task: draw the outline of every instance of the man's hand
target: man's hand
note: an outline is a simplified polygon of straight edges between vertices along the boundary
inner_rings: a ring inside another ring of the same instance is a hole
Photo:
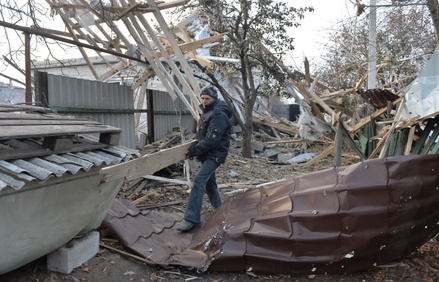
[[[190,147],[185,154],[185,159],[189,159],[191,160],[195,157],[196,157],[195,151],[195,147],[194,145]]]

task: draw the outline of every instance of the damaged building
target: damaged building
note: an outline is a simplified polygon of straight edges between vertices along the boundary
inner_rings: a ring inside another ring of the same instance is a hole
[[[112,187],[98,203],[90,203],[89,215],[93,222],[79,222],[72,230],[34,250],[32,256],[1,263],[0,273],[11,271],[34,259],[57,250],[75,237],[96,229],[101,223],[125,248],[153,264],[165,267],[176,266],[203,271],[244,271],[249,269],[267,273],[311,274],[350,272],[369,269],[403,258],[437,235],[438,201],[438,106],[436,99],[439,56],[438,50],[405,93],[398,95],[386,89],[361,90],[362,79],[351,89],[332,91],[306,75],[277,63],[288,78],[285,83],[286,93],[295,99],[294,118],[279,115],[262,99],[258,99],[252,117],[255,128],[254,153],[266,153],[271,162],[287,164],[296,163],[310,167],[331,155],[335,161],[332,168],[267,183],[250,183],[246,191],[230,197],[195,229],[186,233],[178,233],[175,227],[182,218],[182,213],[169,213],[158,210],[140,210],[132,200],[116,198],[116,193],[127,185],[145,186],[145,179],[162,181],[190,187],[190,176],[179,180],[153,174],[174,164],[184,162],[184,152],[193,141],[187,133],[194,131],[199,115],[200,74],[187,61],[195,60],[207,68],[217,61],[238,62],[234,59],[211,56],[209,49],[227,35],[206,33],[208,26],[195,12],[171,28],[161,11],[184,5],[189,1],[148,1],[125,5],[123,1],[106,2],[75,0],[64,1],[46,0],[62,19],[69,32],[21,27],[2,22],[5,27],[77,45],[80,50],[89,49],[96,51],[97,57],[82,52],[83,58],[57,62],[43,61],[32,64],[35,98],[27,103],[35,102],[44,107],[0,105],[3,127],[9,129],[0,136],[0,206],[13,211],[11,200],[16,195],[63,188],[78,178],[94,179],[88,193]],[[221,77],[221,82],[231,96],[227,98],[238,119],[244,119],[244,101],[232,77]],[[282,156],[275,146],[296,142],[301,160]],[[348,109],[339,102],[346,96],[361,98],[367,111]],[[326,138],[325,148],[318,153],[304,156],[312,145]],[[347,150],[354,152],[357,164],[343,165],[343,153]],[[242,140],[236,136],[235,153],[239,155]],[[0,249],[2,253],[14,253],[15,249]],[[45,237],[43,217],[41,233],[37,237]],[[154,19],[159,30],[149,22],[149,16]],[[274,55],[259,46],[267,57]],[[240,130],[238,125],[234,133],[239,137]],[[30,81],[31,68],[25,72]],[[62,202],[55,204],[56,208],[63,208]],[[99,205],[99,211],[93,210],[93,205]],[[189,169],[186,161],[183,170]]]

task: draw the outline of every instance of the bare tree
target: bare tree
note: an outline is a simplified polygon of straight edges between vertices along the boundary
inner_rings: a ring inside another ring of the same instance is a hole
[[[215,55],[220,56],[234,58],[239,60],[239,64],[217,63],[214,71],[221,73],[224,78],[234,76],[236,89],[242,97],[244,112],[244,121],[239,121],[243,131],[243,149],[242,156],[251,158],[251,139],[253,131],[253,113],[257,97],[265,96],[279,93],[285,74],[279,67],[268,59],[261,50],[260,45],[269,48],[281,59],[283,54],[288,50],[294,49],[294,39],[287,30],[292,27],[299,27],[299,22],[304,16],[305,12],[313,11],[312,7],[294,8],[283,2],[268,0],[248,0],[228,1],[224,0],[212,1],[201,0],[191,2],[190,5],[197,7],[205,17],[214,32],[227,33],[227,38],[224,43],[212,50]],[[212,83],[216,84],[220,90],[225,91],[218,82],[213,80]]]
[[[430,12],[430,13],[435,30],[437,43],[439,44],[439,5],[438,1],[434,0],[426,0],[426,4]]]
[[[16,0],[2,0],[0,3],[0,21],[15,26],[17,26],[31,30],[42,30],[45,24],[52,23],[56,15],[50,8],[48,4],[43,0],[28,0],[24,1]],[[24,80],[24,72],[21,65],[24,65],[25,49],[25,42],[22,30],[6,27],[1,24],[0,40],[1,60],[3,63],[3,70],[0,74],[4,77],[22,84],[24,84],[21,80]],[[67,53],[69,48],[75,48],[71,45],[65,44],[59,41],[53,41],[44,36],[31,35],[31,41],[30,50],[32,58],[44,57],[51,59],[59,60],[60,55],[59,51],[63,51]],[[15,68],[18,72],[23,74],[20,80],[20,76],[11,77],[10,71],[3,71],[7,68],[10,69],[10,67]],[[58,52],[52,52],[55,48]]]
[[[378,8],[377,37],[377,77],[378,87],[391,89],[396,93],[411,83],[434,51],[436,47],[435,31],[428,10],[425,5],[397,5]],[[365,18],[349,19],[344,22],[335,30],[328,31],[328,40],[324,47],[326,51],[322,57],[324,63],[321,65],[320,80],[333,89],[345,89],[354,87],[360,78],[367,75],[368,51],[369,44],[368,37],[369,30],[367,18],[367,13],[364,13]]]

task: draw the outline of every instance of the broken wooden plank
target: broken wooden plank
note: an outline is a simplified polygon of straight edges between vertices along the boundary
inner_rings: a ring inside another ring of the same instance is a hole
[[[195,50],[196,49],[201,48],[203,45],[214,42],[224,37],[227,33],[221,33],[212,36],[195,41],[188,42],[181,44],[178,45],[180,49],[183,53]],[[159,51],[156,53],[157,57],[164,57],[163,52]],[[175,51],[172,49],[168,49],[167,52],[170,55],[175,54]]]
[[[370,115],[364,118],[354,126],[347,126],[345,125],[348,130],[353,133],[357,131],[367,124],[369,122],[373,120],[387,111],[387,108],[383,108],[376,111]],[[395,105],[401,102],[404,98],[405,97],[401,97],[391,103],[394,105]]]
[[[341,122],[338,122],[338,124],[336,129],[335,142],[334,140],[335,145],[334,150],[335,155],[336,163],[335,162],[336,167],[340,167],[342,162],[341,159],[342,152],[343,136],[343,126]]]
[[[153,180],[157,180],[157,181],[173,183],[175,184],[186,185],[190,186],[191,182],[190,181],[186,181],[177,179],[174,179],[162,177],[151,175],[145,175],[147,176],[142,176],[143,178]]]
[[[103,125],[90,126],[86,125],[70,125],[66,126],[62,125],[42,125],[38,126],[21,126],[20,127],[14,126],[0,126],[0,140],[9,139],[25,138],[42,137],[69,135],[92,133],[98,133],[119,134],[121,131],[121,129],[109,126]]]
[[[38,113],[54,113],[54,111],[48,108],[38,107],[39,106],[21,105],[17,105],[6,103],[4,103],[0,102],[0,115],[2,111],[3,112],[9,112],[26,111]],[[18,115],[20,114],[15,114]]]
[[[335,145],[333,144],[326,149],[318,155],[309,161],[305,163],[306,166],[310,166],[313,165],[322,159],[329,155],[334,153],[335,147]]]
[[[100,173],[102,176],[101,182],[109,182],[117,179],[124,178],[129,181],[141,177],[152,174],[157,171],[184,159],[187,151],[192,145],[196,143],[196,139],[191,142],[168,149],[163,150],[153,154],[146,155],[134,160],[100,169]]]
[[[275,141],[267,141],[263,143],[266,145],[282,144],[293,143],[299,143],[305,141],[300,138],[293,138],[295,139],[290,139]],[[330,142],[328,138],[328,140],[318,139],[308,139],[310,140],[306,140],[306,142],[315,143],[313,142],[320,143],[328,143],[333,141],[331,139]]]
[[[50,125],[57,125],[68,126],[72,125],[83,126],[100,126],[101,124],[97,122],[73,119],[68,119],[64,120],[60,119],[40,119],[41,116],[37,115],[31,115],[34,117],[31,119],[4,119],[0,117],[0,126],[6,128],[14,126],[26,126],[33,127],[31,126]]]
[[[273,127],[280,131],[288,133],[293,134],[293,135],[298,134],[298,128],[294,128],[285,124],[272,122],[266,119],[261,118],[253,116],[253,121],[258,123],[263,124],[268,126]]]
[[[343,125],[344,124],[339,123],[342,129],[343,135],[347,138],[348,142],[353,150],[355,151],[362,161],[363,160],[367,159],[367,158],[357,145],[350,135],[349,133]]]
[[[405,145],[404,155],[409,155],[412,148],[412,146],[415,134],[416,128],[416,126],[412,126],[410,129],[409,134],[407,140],[406,147]]]
[[[267,180],[263,179],[254,179],[254,180],[243,182],[235,182],[218,184],[218,188],[221,189],[229,189],[227,188],[234,189],[238,189],[250,187],[254,187],[262,183],[267,183]]]
[[[389,145],[391,141],[392,138],[391,138],[396,127],[397,123],[396,121],[395,123],[393,123],[391,127],[387,133],[386,132],[385,138],[384,145],[383,143],[382,149],[379,155],[380,158],[383,158],[388,156],[388,151]]]

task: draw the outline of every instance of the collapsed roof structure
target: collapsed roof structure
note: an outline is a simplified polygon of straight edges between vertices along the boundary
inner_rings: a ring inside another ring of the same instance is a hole
[[[226,34],[215,34],[196,12],[170,27],[162,11],[187,4],[190,0],[160,1],[149,0],[144,2],[126,1],[46,0],[51,8],[62,20],[68,32],[43,28],[33,29],[24,29],[24,31],[67,41],[77,45],[96,80],[106,81],[115,76],[125,76],[130,72],[132,90],[144,92],[148,81],[156,76],[172,98],[180,97],[196,120],[199,118],[198,97],[200,82],[195,78],[193,69],[188,62],[194,59],[207,68],[217,60],[236,62],[229,58],[216,58],[209,55],[209,46],[223,38]],[[295,123],[279,117],[261,102],[257,101],[263,110],[254,112],[253,121],[265,125],[275,130],[291,135],[299,134],[303,142],[309,142],[329,132],[335,143],[307,164],[311,165],[329,154],[341,155],[341,143],[336,144],[336,140],[348,139],[353,148],[362,159],[398,154],[388,150],[389,143],[395,138],[393,132],[404,132],[404,141],[395,141],[400,145],[398,151],[407,154],[411,152],[413,143],[422,133],[425,119],[431,118],[437,110],[436,106],[430,109],[429,115],[408,116],[403,112],[412,112],[409,107],[416,105],[412,102],[404,103],[403,93],[398,95],[384,89],[373,89],[362,91],[361,86],[365,78],[361,78],[355,88],[333,91],[312,78],[297,71],[291,71],[266,48],[259,44],[256,48],[272,59],[289,77],[286,87],[287,91],[301,107],[301,118]],[[344,97],[361,96],[369,106],[361,106],[354,111],[349,110],[343,103]],[[99,72],[94,67],[86,48],[95,51],[108,65],[106,72]],[[233,104],[239,113],[245,106],[237,93],[233,98]],[[378,134],[374,131],[366,130],[372,123],[377,124],[381,122],[383,130]],[[106,52],[117,56],[118,60],[110,62],[104,57]],[[4,26],[15,28],[7,23],[2,22]],[[413,129],[408,132],[404,129],[409,127]],[[353,139],[360,140],[355,145]],[[362,109],[371,107],[372,111]]]
[[[63,40],[77,45],[96,80],[105,81],[115,76],[123,76],[131,70],[131,90],[143,91],[151,77],[157,77],[170,96],[181,98],[195,119],[199,118],[198,95],[201,86],[188,62],[195,59],[201,64],[208,67],[216,60],[234,60],[226,58],[216,58],[209,55],[209,46],[223,38],[226,34],[214,34],[197,13],[190,15],[174,26],[169,26],[162,11],[188,4],[188,0],[163,1],[157,2],[150,0],[142,2],[126,1],[46,0],[51,8],[62,20],[68,32],[43,28],[35,29],[28,29],[24,31]],[[433,116],[436,110],[432,108],[428,115],[411,116],[408,121],[402,112],[412,112],[409,108],[413,103],[404,103],[403,95],[397,95],[381,89],[362,91],[361,86],[364,78],[360,79],[354,88],[337,91],[332,91],[309,76],[296,71],[291,71],[263,46],[256,46],[265,56],[270,56],[289,77],[286,87],[287,91],[301,107],[301,118],[295,123],[279,117],[263,104],[259,102],[263,111],[254,111],[253,121],[290,135],[299,134],[305,143],[319,137],[324,133],[335,131],[336,135],[330,135],[334,140],[334,144],[307,164],[311,165],[329,154],[341,155],[341,139],[347,139],[361,159],[398,154],[387,150],[395,132],[404,132],[404,141],[396,141],[400,146],[399,152],[407,154],[412,150],[413,143],[423,132],[424,120]],[[361,95],[366,103],[370,103],[375,112],[361,112],[359,108],[353,113],[339,101],[344,97]],[[95,69],[86,48],[94,51],[108,64],[108,70],[100,73]],[[372,122],[380,121],[385,122],[384,130],[377,135],[374,131],[365,130]],[[237,94],[233,102],[238,112],[245,106]],[[106,61],[105,52],[119,56],[117,62]],[[354,144],[353,139],[358,139],[362,145]],[[413,128],[408,132],[403,128]],[[381,101],[376,103],[373,99]],[[367,141],[365,146],[364,137]]]
[[[35,31],[29,29],[25,31],[67,38],[78,46],[96,80],[105,81],[113,76],[124,75],[125,71],[135,69],[135,75],[131,85],[132,90],[143,90],[151,77],[157,76],[171,97],[180,97],[196,120],[199,116],[198,103],[199,85],[187,60],[196,60],[208,67],[215,58],[207,56],[202,52],[205,45],[220,40],[225,34],[217,34],[196,38],[189,32],[190,24],[199,19],[196,14],[182,21],[175,27],[170,27],[160,11],[186,4],[189,0],[161,1],[148,0],[144,2],[119,0],[110,2],[79,0],[46,0],[54,11],[61,17],[68,32],[44,29]],[[435,87],[430,87],[427,94],[422,90],[425,82],[429,86],[429,78],[439,76],[435,68],[428,66],[404,97],[382,89],[361,90],[362,79],[351,89],[332,91],[307,75],[291,71],[278,60],[279,65],[289,77],[286,90],[301,106],[301,116],[296,124],[277,117],[266,107],[264,112],[255,112],[254,121],[291,135],[299,134],[306,143],[316,137],[313,133],[331,132],[332,144],[319,155],[305,164],[312,165],[331,153],[337,156],[337,166],[340,166],[343,140],[347,141],[362,159],[400,155],[437,153],[439,146],[436,140],[439,133],[436,116],[439,110],[434,101]],[[382,173],[378,186],[386,187],[388,181],[404,182],[407,166],[414,163],[420,166],[432,157],[371,161],[360,167],[322,172],[319,176],[331,178],[334,182],[331,192],[339,196],[342,204],[336,203],[330,208],[333,216],[350,218],[348,214],[339,214],[343,204],[354,204],[348,196],[343,194],[346,187],[336,182],[343,173],[351,172],[356,175],[370,166],[374,172],[384,168],[388,174]],[[209,232],[211,236],[218,234],[225,237],[212,237],[205,241],[200,240],[192,243],[187,240],[184,248],[194,244],[194,261],[186,261],[180,265],[204,268],[212,264],[204,254],[199,253],[199,248],[214,246],[210,240],[231,240],[223,244],[234,251],[234,243],[239,242],[241,252],[230,260],[237,268],[221,264],[226,260],[218,248],[209,259],[222,258],[212,263],[219,270],[236,270],[245,269],[246,263],[235,264],[244,252],[245,240],[238,241],[244,233],[236,234],[225,225],[221,231],[215,222],[224,223],[221,216],[232,217],[226,212],[240,214],[241,210],[230,210],[226,207],[215,214],[218,221],[212,220]],[[277,205],[277,201],[284,201],[291,212],[295,198],[283,189],[300,188],[303,181],[311,181],[316,190],[304,192],[314,194],[307,199],[312,202],[317,194],[326,196],[329,190],[323,183],[314,183],[310,176],[273,186],[269,185],[241,197],[251,202],[247,209],[260,214],[252,214],[251,218],[262,215],[261,210],[255,210],[255,206]],[[261,246],[258,236],[263,230],[258,230],[255,223],[251,248],[257,255],[252,258],[262,271],[268,271],[266,262],[271,258],[262,256],[274,245]],[[370,113],[352,112],[336,99],[347,95],[359,95],[375,109]],[[117,62],[108,62],[108,71],[99,74],[84,49],[86,45],[104,59],[103,53],[120,54]],[[136,216],[140,214],[129,206],[115,205],[106,222],[116,221],[116,234],[119,222],[122,226],[127,215]],[[394,259],[414,249],[438,230],[432,228],[422,229],[418,233],[421,239],[401,249],[398,240],[393,249],[399,255],[385,258]],[[358,265],[356,260],[350,260],[351,271],[373,266],[378,262],[370,259],[371,254],[366,252],[363,257],[357,255],[364,264]],[[339,264],[319,261],[317,271],[329,272],[343,271],[344,262]],[[161,221],[160,232],[136,237],[160,236],[169,235],[170,228],[179,218],[171,218],[170,222]],[[294,272],[288,263],[278,264],[295,273],[309,273],[315,271],[308,266],[317,263],[311,259]],[[330,253],[340,259],[348,258],[352,249],[337,249],[339,253]],[[413,105],[423,105],[418,101],[429,101],[429,111],[414,110]],[[316,229],[310,228],[302,231],[311,239],[326,240],[313,233]],[[367,128],[374,123],[383,123],[383,130],[378,134]],[[433,221],[429,216],[412,220],[430,227]],[[398,231],[398,220],[389,215],[389,220],[377,229],[384,230],[390,221],[395,220],[394,230]],[[384,211],[386,207],[402,204],[389,199],[378,208]],[[392,174],[392,161],[398,162],[405,169]],[[276,217],[282,222],[294,216],[282,210],[282,216]],[[307,216],[325,221],[325,216],[314,214],[312,209]],[[171,264],[168,257],[153,261],[158,264]],[[236,223],[250,228],[250,217]],[[437,180],[429,173],[426,177],[434,188]],[[382,241],[376,241],[374,256],[379,253]],[[340,225],[334,224],[332,232],[341,234]],[[155,30],[148,17],[152,17],[156,22],[159,30]],[[426,201],[432,194],[426,194],[415,203]],[[238,110],[243,106],[238,97],[234,102]],[[293,231],[287,230],[284,239],[296,235]],[[274,56],[262,46],[257,46],[268,56]],[[371,214],[377,207],[372,204],[366,207]],[[270,255],[280,257],[282,250],[276,250]],[[281,191],[283,197],[271,195],[273,191]],[[431,64],[437,64],[437,52],[431,60]],[[434,211],[422,213],[433,217],[438,212]],[[361,204],[349,207],[363,211]],[[385,233],[386,239],[393,241],[392,234]],[[367,232],[355,234],[364,239]],[[279,226],[283,228],[293,228],[292,224]],[[362,245],[361,249],[368,252],[368,245]],[[309,259],[313,254],[307,254],[305,248],[303,252]],[[404,229],[401,234],[406,235],[410,229]],[[278,271],[276,267],[271,264],[271,271]],[[438,169],[433,164],[430,173]],[[274,202],[264,202],[263,196],[269,200]],[[267,188],[275,189],[265,194]],[[158,229],[153,223],[150,229]],[[377,142],[371,147],[374,137]],[[127,238],[127,244],[133,243]],[[240,199],[234,198],[229,203]]]

